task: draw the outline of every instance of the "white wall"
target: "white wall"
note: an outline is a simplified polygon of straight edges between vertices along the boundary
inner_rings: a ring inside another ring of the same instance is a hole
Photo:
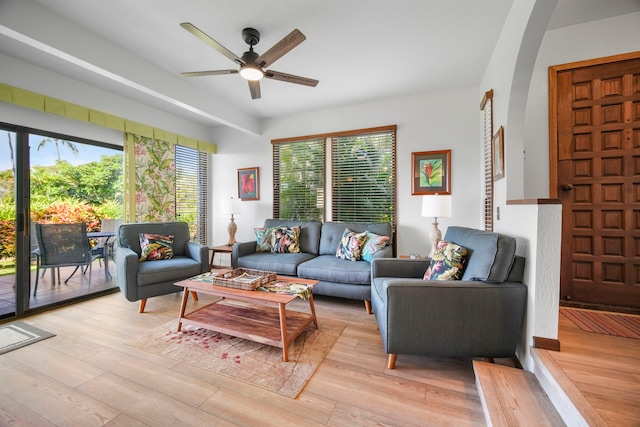
[[[527,309],[522,342],[517,351],[521,364],[528,370],[532,369],[532,360],[529,354],[529,348],[533,342],[533,335],[553,339],[557,338],[557,298],[548,305],[539,304],[536,297],[540,293],[552,296],[558,280],[542,281],[536,274],[542,265],[546,265],[554,271],[559,263],[559,243],[555,246],[543,245],[547,252],[539,253],[540,218],[540,210],[538,205],[507,205],[507,200],[523,198],[524,128],[525,111],[531,71],[548,22],[557,1],[523,0],[514,2],[481,84],[481,91],[494,90],[494,131],[501,126],[505,126],[505,177],[494,184],[494,204],[501,214],[495,217],[494,230],[517,238],[517,253],[526,258],[526,265],[524,282],[528,287]],[[551,328],[541,328],[541,318]],[[549,230],[553,230],[556,224],[545,224]],[[547,215],[550,220],[554,215]]]
[[[270,141],[274,139],[397,124],[398,238],[398,254],[420,253],[425,255],[430,251],[429,232],[433,218],[420,217],[421,197],[411,195],[411,152],[452,149],[452,186],[453,218],[439,218],[443,232],[449,224],[477,227],[481,226],[481,202],[482,182],[476,179],[480,172],[481,149],[475,142],[479,133],[480,101],[475,87],[426,94],[303,114],[265,121],[263,137],[253,137],[228,129],[216,129],[212,137],[219,146],[214,167],[214,199],[238,195],[235,180],[237,168],[260,166],[260,201],[243,201],[243,213],[237,216],[238,231],[235,238],[239,241],[254,240],[253,228],[262,225],[264,219],[272,217],[272,151]],[[216,215],[214,219],[214,244],[226,243],[228,236],[226,229],[229,219],[227,215]]]

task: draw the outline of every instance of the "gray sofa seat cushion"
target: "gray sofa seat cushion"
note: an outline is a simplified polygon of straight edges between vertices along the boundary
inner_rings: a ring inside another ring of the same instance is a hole
[[[296,276],[299,268],[299,265],[317,256],[309,253],[255,253],[240,257],[238,260],[238,267],[268,271],[272,271],[282,275]]]
[[[490,282],[504,282],[508,277],[514,258],[516,247],[516,242],[514,238],[502,234],[462,227],[449,226],[443,240],[463,246],[468,249],[467,261],[461,281],[472,281],[476,280]]]
[[[369,231],[376,234],[390,237],[388,245],[392,245],[392,228],[390,223],[362,223],[340,222],[326,222],[322,224],[322,231],[320,239],[319,255],[335,255],[337,249],[340,243],[343,234],[346,228],[359,233],[366,231]]]
[[[277,227],[282,225],[288,227],[299,226],[301,227],[299,245],[301,253],[307,253],[317,255],[319,252],[319,247],[321,224],[319,221],[299,221],[272,219],[266,219],[264,223],[265,228]]]
[[[183,256],[178,256],[167,260],[157,261],[147,261],[139,263],[137,277],[137,282],[138,286],[144,286],[151,285],[162,282],[173,281],[180,281],[186,278],[200,274],[201,270],[201,263],[191,258]]]
[[[333,255],[322,255],[305,262],[298,267],[298,277],[330,282],[334,282],[352,284],[370,284],[370,264],[366,261],[349,261],[336,258],[335,251]]]

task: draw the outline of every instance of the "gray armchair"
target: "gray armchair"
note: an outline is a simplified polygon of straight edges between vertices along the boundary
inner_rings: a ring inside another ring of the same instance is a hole
[[[160,223],[137,223],[121,225],[118,230],[115,258],[117,283],[126,299],[133,302],[140,301],[139,313],[144,312],[147,298],[181,291],[183,288],[174,285],[174,283],[205,272],[209,270],[208,256],[209,252],[208,247],[194,242],[190,242],[190,232],[186,222],[162,222]],[[173,259],[140,262],[141,252],[139,234],[157,234],[174,236],[173,241]]]
[[[521,335],[527,296],[527,287],[522,282],[524,267],[524,258],[515,256],[515,239],[501,234],[460,227],[449,227],[443,240],[465,246],[468,250],[466,265],[462,279],[457,281],[427,281],[422,278],[431,260],[397,259],[375,259],[372,264],[372,305],[385,350],[388,355],[388,369],[394,369],[397,354],[420,355],[438,357],[481,357],[491,359],[498,357],[514,357]]]

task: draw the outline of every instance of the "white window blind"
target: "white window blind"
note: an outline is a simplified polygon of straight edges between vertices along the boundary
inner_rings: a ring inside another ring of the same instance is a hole
[[[480,105],[482,113],[483,125],[484,159],[484,185],[485,189],[484,206],[484,223],[486,231],[493,231],[493,146],[492,142],[493,136],[493,116],[492,105],[493,91],[490,90],[485,93]]]
[[[314,139],[277,143],[273,143],[273,182],[274,218],[289,220],[325,220],[325,138],[315,138]]]
[[[176,145],[175,152],[176,174],[175,196],[176,204],[176,220],[188,222],[191,234],[191,240],[203,244],[207,244],[207,234],[208,212],[207,206],[208,192],[208,154],[185,146]]]
[[[332,137],[332,220],[337,221],[364,222],[390,222],[395,230],[396,182],[396,126],[359,131]]]

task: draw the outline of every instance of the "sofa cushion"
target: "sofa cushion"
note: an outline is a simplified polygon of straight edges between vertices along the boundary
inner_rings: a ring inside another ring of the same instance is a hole
[[[237,267],[261,270],[266,271],[272,271],[282,275],[295,276],[297,275],[299,265],[304,262],[315,257],[313,254],[301,253],[277,253],[279,254],[261,252],[243,256],[239,258]]]
[[[298,277],[323,281],[352,284],[370,284],[370,273],[371,267],[369,263],[365,261],[358,261],[352,262],[343,260],[336,258],[334,254],[329,255],[322,255],[305,262],[298,266]]]
[[[430,265],[423,277],[424,280],[459,280],[462,276],[467,254],[467,249],[462,246],[442,240],[438,244],[432,256]]]
[[[170,281],[179,281],[189,277],[197,275],[201,273],[201,263],[185,256],[179,256],[166,260],[162,262],[143,262],[139,264],[137,276],[137,286],[154,285],[158,283]]]
[[[498,233],[462,227],[449,226],[445,235],[444,240],[466,247],[468,251],[468,257],[462,281],[477,280],[491,282],[502,282],[507,279],[515,255],[516,243],[514,238]]]
[[[165,235],[140,233],[139,236],[141,251],[139,262],[160,260],[164,260],[173,258],[173,243],[174,235]]]
[[[272,229],[272,253],[300,253],[299,240],[300,230],[299,226],[288,227],[284,226],[279,226]]]
[[[355,261],[359,261],[361,258],[362,247],[366,238],[366,232],[358,233],[348,228],[346,228],[343,233],[341,240],[335,254],[336,257],[343,260]]]
[[[280,226],[284,226],[288,227],[299,226],[300,228],[299,242],[300,252],[318,255],[319,251],[319,246],[321,226],[321,222],[317,221],[300,221],[273,219],[266,219],[263,227],[268,228]]]
[[[364,243],[361,258],[366,261],[371,262],[374,254],[382,249],[386,246],[390,239],[388,236],[382,236],[372,232],[366,231],[367,237]]]

